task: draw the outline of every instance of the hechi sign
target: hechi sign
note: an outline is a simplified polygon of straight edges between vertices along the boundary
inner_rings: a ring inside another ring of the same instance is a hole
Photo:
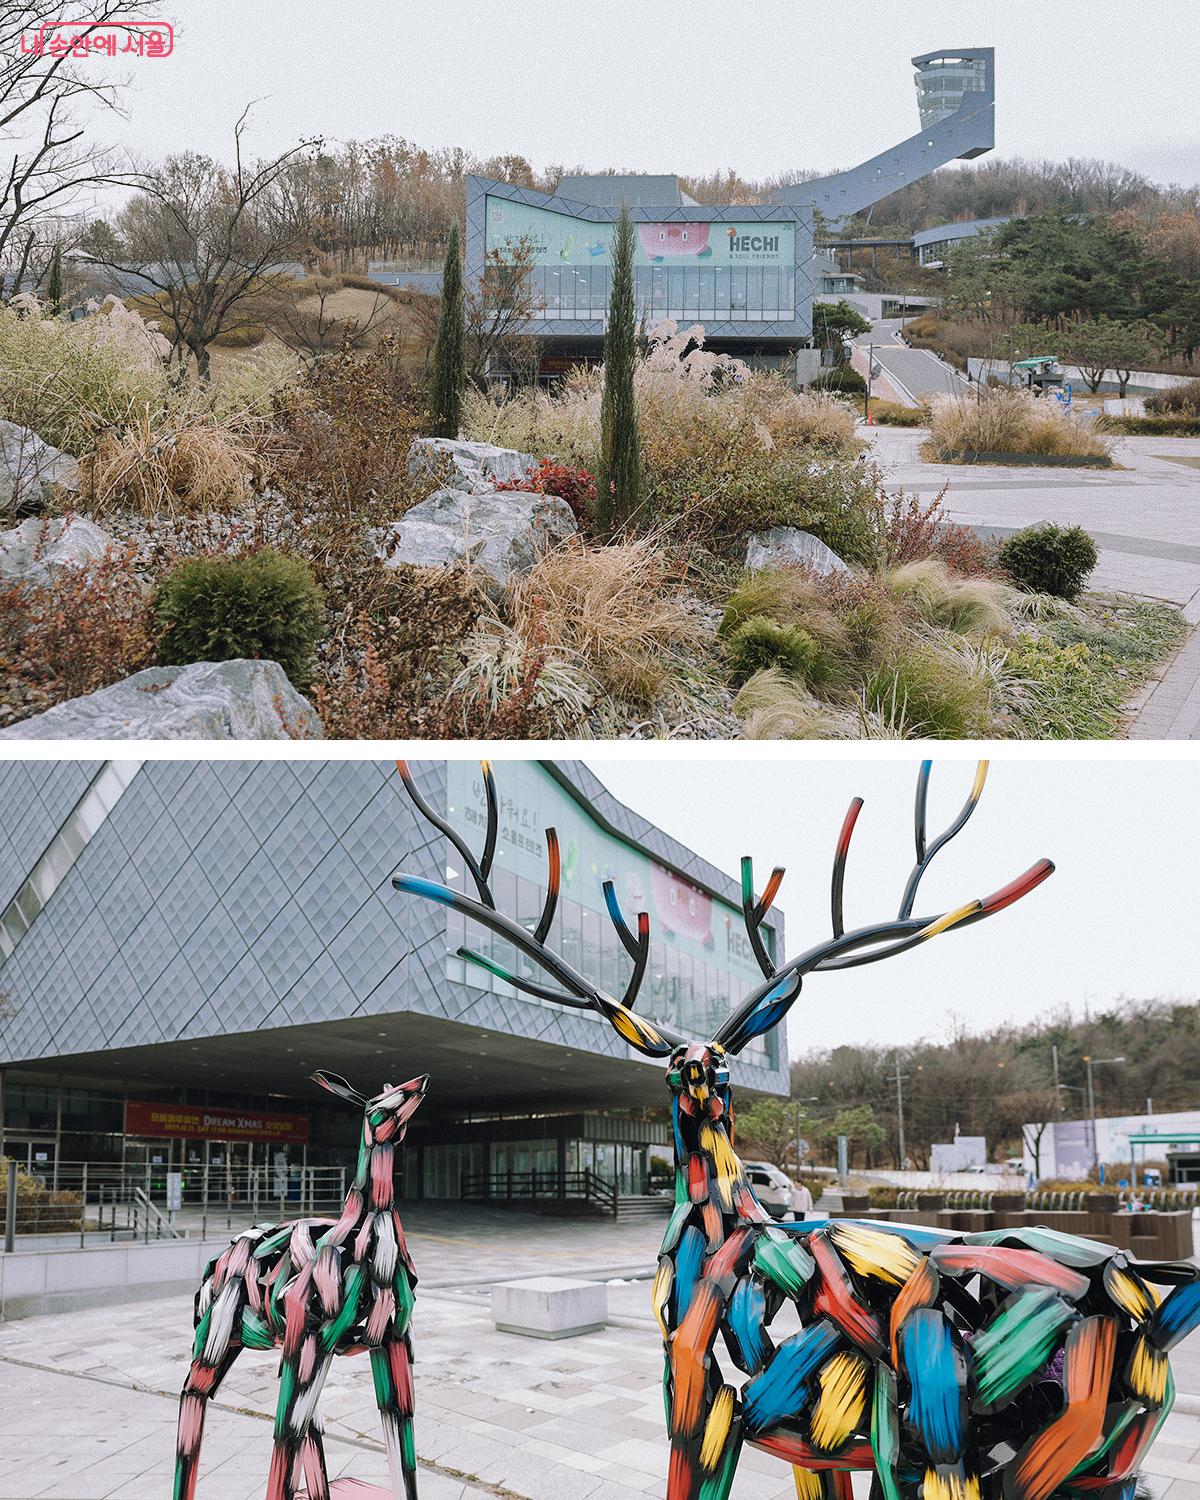
[[[125,1108],[125,1133],[131,1136],[169,1137],[226,1141],[285,1143],[306,1143],[310,1137],[307,1117],[285,1114],[127,1100]]]
[[[78,59],[99,55],[111,58],[130,56],[142,58],[164,58],[174,51],[173,25],[158,21],[136,22],[45,22],[32,34],[21,32],[20,49],[23,54],[59,58],[69,56]]]

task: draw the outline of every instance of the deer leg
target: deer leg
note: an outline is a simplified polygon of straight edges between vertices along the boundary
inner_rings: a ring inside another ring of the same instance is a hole
[[[696,1285],[688,1311],[668,1342],[668,1422],[671,1445],[667,1500],[696,1500],[702,1489],[706,1500],[726,1500],[735,1474],[742,1441],[741,1409],[733,1387],[723,1383],[712,1351],[727,1297],[714,1280],[706,1278]]]
[[[274,1431],[274,1442],[266,1500],[294,1500],[301,1471],[305,1474],[309,1500],[327,1500],[328,1488],[316,1414],[317,1402],[333,1356],[318,1353],[318,1336],[311,1331],[302,1339],[298,1352],[282,1356],[280,1370],[280,1385]]]
[[[193,1360],[181,1394],[177,1430],[177,1449],[173,1500],[194,1500],[204,1422],[208,1404],[241,1351],[241,1344],[228,1347],[219,1365],[214,1367],[198,1357]]]
[[[413,1433],[413,1387],[411,1370],[412,1358],[411,1342],[407,1333],[402,1335],[389,1335],[381,1346],[369,1350],[376,1395],[388,1456],[392,1492],[395,1500],[417,1500],[416,1460]]]

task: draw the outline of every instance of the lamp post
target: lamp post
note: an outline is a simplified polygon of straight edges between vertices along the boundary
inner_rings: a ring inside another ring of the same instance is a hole
[[[1097,1065],[1122,1065],[1126,1059],[1122,1056],[1106,1059],[1095,1059],[1085,1055],[1083,1059],[1087,1069],[1087,1091],[1091,1128],[1093,1160],[1093,1167],[1099,1169],[1099,1160],[1093,1070]]]

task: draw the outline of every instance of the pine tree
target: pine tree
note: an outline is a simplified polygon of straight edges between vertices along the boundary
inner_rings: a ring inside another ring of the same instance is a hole
[[[611,537],[635,516],[640,503],[641,463],[634,381],[637,353],[634,288],[635,231],[627,206],[623,206],[614,242],[611,298],[604,344],[604,379],[601,416],[601,453],[597,486],[597,522],[601,534]]]
[[[48,274],[47,297],[51,311],[56,315],[61,312],[64,294],[61,245],[56,243],[53,250]]]
[[[465,305],[458,225],[452,222],[447,243],[439,314],[434,347],[430,402],[436,436],[457,438],[460,430],[462,404],[465,387],[466,350],[465,345]]]

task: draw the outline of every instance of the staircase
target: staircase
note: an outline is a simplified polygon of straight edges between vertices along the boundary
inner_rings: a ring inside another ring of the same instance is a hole
[[[658,1218],[666,1217],[673,1206],[673,1199],[667,1195],[621,1195],[617,1202],[617,1219]]]

